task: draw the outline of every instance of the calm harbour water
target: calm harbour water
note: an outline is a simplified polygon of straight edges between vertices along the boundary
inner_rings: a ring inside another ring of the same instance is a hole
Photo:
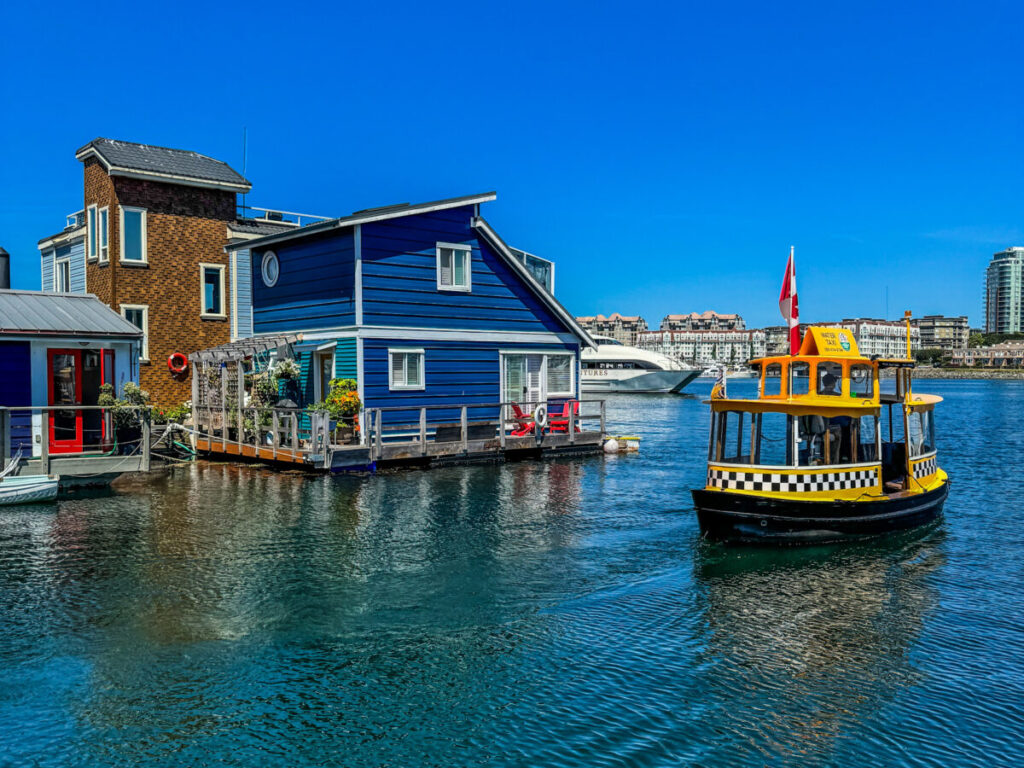
[[[1024,383],[927,381],[916,387],[948,398],[938,413],[940,463],[954,479],[945,519],[926,530],[882,543],[780,551],[722,548],[700,542],[688,490],[703,483],[708,410],[693,397],[621,397],[610,401],[609,418],[619,431],[644,436],[640,455],[384,473],[369,477],[311,477],[229,465],[191,466],[115,493],[32,507],[0,508],[0,765],[321,766],[1009,765],[1024,762],[1024,529],[1018,461],[1024,446]],[[753,386],[731,381],[732,395]]]

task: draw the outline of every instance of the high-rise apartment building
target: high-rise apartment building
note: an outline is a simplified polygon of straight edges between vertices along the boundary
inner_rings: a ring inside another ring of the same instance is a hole
[[[648,329],[646,321],[640,316],[625,316],[616,312],[608,316],[601,315],[577,317],[576,321],[589,333],[612,338],[624,345],[631,346],[636,346],[638,335]]]
[[[693,312],[686,314],[672,314],[665,316],[660,325],[660,331],[722,331],[745,330],[745,324],[742,317],[737,314],[731,314],[719,313],[709,310],[701,313]]]
[[[994,255],[986,271],[985,312],[985,330],[989,333],[1017,333],[1024,330],[1024,279],[1024,247],[1012,247]]]

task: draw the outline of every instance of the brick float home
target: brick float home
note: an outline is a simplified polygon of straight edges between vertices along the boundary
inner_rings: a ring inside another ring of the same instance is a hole
[[[84,164],[84,210],[68,218],[73,223],[63,232],[40,241],[44,289],[92,293],[144,331],[139,383],[150,392],[153,404],[173,406],[191,398],[190,372],[173,373],[167,362],[173,353],[187,354],[251,334],[251,311],[246,290],[240,300],[232,286],[249,283],[248,259],[225,253],[225,245],[298,226],[296,222],[240,218],[236,195],[250,191],[251,183],[222,161],[189,151],[98,138],[79,149],[75,157]],[[68,247],[84,238],[84,248]]]

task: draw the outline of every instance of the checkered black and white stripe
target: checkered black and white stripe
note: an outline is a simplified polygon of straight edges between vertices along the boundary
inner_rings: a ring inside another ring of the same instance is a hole
[[[728,490],[738,490],[772,492],[801,493],[829,491],[875,487],[877,483],[877,469],[869,468],[838,472],[810,473],[777,473],[734,471],[712,468],[708,468],[708,486]]]
[[[936,473],[937,469],[937,459],[935,454],[922,461],[913,465],[914,478],[918,479],[929,476]]]

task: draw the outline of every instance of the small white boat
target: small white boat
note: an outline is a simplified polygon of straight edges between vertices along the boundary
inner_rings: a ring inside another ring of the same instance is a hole
[[[20,462],[22,453],[20,448],[0,473],[0,505],[10,505],[50,501],[56,498],[59,485],[59,476],[53,475],[12,476],[13,472]]]
[[[32,475],[26,476],[3,477],[0,481],[0,505],[9,505],[51,501],[57,497],[59,482],[59,477],[55,475]]]

